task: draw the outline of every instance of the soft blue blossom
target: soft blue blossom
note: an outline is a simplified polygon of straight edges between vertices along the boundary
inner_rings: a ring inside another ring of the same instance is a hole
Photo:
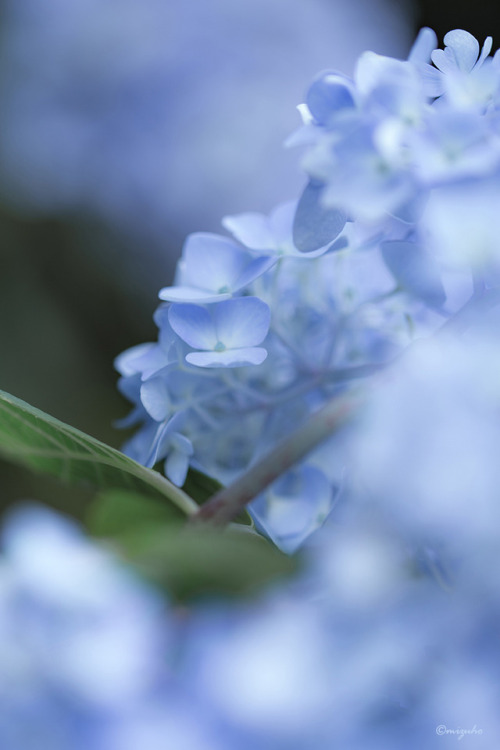
[[[433,96],[439,96],[445,94],[458,108],[484,108],[498,91],[499,87],[498,78],[498,58],[494,59],[489,57],[492,47],[492,37],[487,37],[480,52],[479,42],[468,32],[460,29],[448,32],[444,38],[445,50],[437,49],[432,52],[432,58],[435,68],[426,68],[426,81],[429,85],[428,91]]]
[[[188,363],[203,367],[238,367],[250,364],[260,365],[267,355],[266,350],[258,346],[264,339],[268,333],[270,318],[270,311],[266,304],[255,297],[243,297],[236,299],[223,301],[209,308],[188,304],[183,305],[173,304],[169,310],[169,322],[179,337],[193,348],[201,351],[186,354],[186,359]]]
[[[271,267],[277,260],[263,256],[252,258],[235,243],[224,237],[210,234],[197,233],[189,236],[184,247],[182,258],[179,262],[176,286],[163,288],[159,294],[160,299],[172,302],[185,302],[208,303],[228,299],[235,293],[246,287]]]
[[[443,336],[436,341],[418,342],[380,382],[366,415],[365,427],[360,432],[356,453],[358,465],[355,474],[398,525],[414,538],[437,540],[462,553],[469,544],[474,548],[478,535],[487,545],[490,532],[496,537],[498,463],[494,457],[498,440],[497,407],[500,395],[497,387],[500,364],[497,334],[487,330],[479,336],[470,334],[465,342]]]
[[[106,749],[102,735],[104,724],[118,721],[121,713],[149,698],[162,673],[156,657],[170,642],[170,628],[165,621],[166,605],[156,593],[141,583],[107,552],[86,539],[73,524],[46,510],[32,507],[18,512],[10,517],[3,531],[3,551],[0,570],[0,627],[3,645],[0,649],[0,661],[3,677],[0,689],[0,745],[9,750],[66,750],[91,746]]]
[[[252,514],[258,527],[263,528],[280,548],[289,553],[295,552],[304,542],[323,522],[331,512],[337,493],[332,487],[326,475],[319,468],[304,463],[298,469],[289,471],[272,484],[262,495],[257,497],[252,504]]]
[[[325,211],[317,202],[313,185],[309,185],[305,190],[299,202],[291,201],[277,206],[268,217],[257,213],[248,213],[225,217],[222,222],[223,226],[251,251],[264,252],[272,256],[317,257],[328,251],[336,250],[346,246],[347,240],[341,236],[337,241],[333,242],[342,230],[347,219],[338,212]]]

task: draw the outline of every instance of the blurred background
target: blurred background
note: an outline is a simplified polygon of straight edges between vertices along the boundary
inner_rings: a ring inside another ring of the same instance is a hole
[[[125,437],[112,423],[127,412],[127,405],[117,393],[113,359],[121,350],[157,336],[152,319],[159,288],[169,284],[186,235],[194,231],[219,231],[222,216],[243,211],[269,211],[276,203],[296,197],[303,183],[296,152],[283,149],[283,140],[300,124],[296,108],[316,72],[331,67],[350,74],[357,58],[365,49],[404,58],[420,25],[431,25],[441,38],[451,28],[463,27],[481,38],[497,32],[493,7],[486,3],[368,0],[191,0],[0,0],[0,387],[119,448]],[[6,464],[0,464],[0,483],[4,504],[29,496],[58,505],[67,492],[52,481],[32,477]],[[76,509],[86,500],[72,489]]]

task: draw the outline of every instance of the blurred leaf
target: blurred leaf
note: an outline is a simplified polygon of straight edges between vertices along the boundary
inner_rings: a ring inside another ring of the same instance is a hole
[[[92,534],[112,541],[126,558],[146,577],[167,590],[169,595],[181,600],[202,595],[226,595],[245,594],[295,569],[295,562],[246,526],[234,524],[224,531],[216,530],[208,526],[187,529],[172,512],[171,507],[155,499],[133,492],[121,490],[111,490],[100,493],[91,505],[87,520],[87,527]]]
[[[297,559],[285,555],[260,535],[247,527],[239,525],[233,525],[224,530],[217,530],[210,527],[188,527],[155,529],[151,528],[126,534],[117,540],[128,560],[132,562],[142,574],[164,588],[173,596],[180,600],[203,596],[224,595],[246,595],[284,576],[289,575],[297,568]]]
[[[132,491],[119,489],[100,492],[90,505],[86,521],[87,527],[92,535],[103,537],[114,538],[129,532],[137,533],[146,530],[167,526],[180,520],[179,514],[176,508],[167,504],[161,499],[154,499],[149,496]]]
[[[124,489],[144,495],[169,501],[172,505],[171,511],[181,519],[197,509],[196,503],[185,493],[156,472],[146,468],[129,458],[119,451],[0,390],[0,455],[9,460],[32,470],[54,475],[64,482],[83,484],[100,489]]]

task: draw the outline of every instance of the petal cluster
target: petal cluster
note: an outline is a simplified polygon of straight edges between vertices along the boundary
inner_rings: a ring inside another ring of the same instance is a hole
[[[235,480],[329,399],[362,382],[370,383],[409,346],[447,326],[465,308],[472,320],[485,303],[482,296],[500,284],[500,65],[488,38],[483,47],[468,33],[457,29],[444,36],[445,50],[438,50],[436,36],[430,29],[423,29],[405,61],[367,52],[360,57],[352,79],[334,70],[320,74],[312,84],[300,109],[305,124],[290,141],[302,145],[306,185],[298,200],[287,201],[266,214],[250,212],[224,218],[223,226],[232,237],[199,232],[187,238],[174,284],[160,290],[161,305],[154,317],[159,329],[158,343],[136,347],[117,358],[121,391],[134,405],[126,423],[140,427],[124,450],[150,466],[162,462],[168,478],[181,485],[191,467],[200,469],[224,483]],[[340,439],[330,451],[319,449],[252,502],[250,509],[259,528],[287,552],[296,549],[321,525],[339,498],[350,470],[345,439]]]

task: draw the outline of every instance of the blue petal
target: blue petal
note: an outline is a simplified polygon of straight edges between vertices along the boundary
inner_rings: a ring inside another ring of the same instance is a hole
[[[345,76],[339,75],[333,72],[328,72],[323,74],[311,85],[307,94],[306,101],[309,110],[318,124],[328,126],[331,121],[333,116],[341,110],[353,108],[355,104],[351,89],[352,84]]]
[[[321,526],[331,510],[337,493],[321,470],[312,465],[303,465],[291,470],[275,481],[267,491],[254,500],[250,506],[250,510],[258,525],[282,550],[290,554],[295,552],[310,535]]]
[[[491,52],[493,41],[492,37],[487,37],[483,45],[480,56],[477,63],[478,67],[483,64],[485,60]]]
[[[214,351],[206,352],[197,352],[189,353],[186,357],[186,361],[196,366],[209,368],[228,367],[238,367],[252,365],[259,365],[267,358],[267,352],[264,348],[256,347],[248,347],[246,348],[232,349],[219,352]]]
[[[225,345],[226,349],[230,349],[256,346],[261,343],[267,334],[270,323],[270,309],[263,301],[256,297],[242,297],[225,301],[216,305],[213,312],[217,341]]]
[[[425,27],[420,30],[408,56],[408,60],[413,63],[428,63],[431,57],[431,55],[437,46],[437,37],[434,31],[428,27]]]
[[[217,292],[222,288],[227,287],[231,289],[233,283],[242,273],[249,260],[248,254],[239,247],[230,239],[211,233],[196,233],[189,236],[185,244],[183,252],[181,279],[182,286],[194,287],[213,292]]]
[[[167,384],[164,377],[153,377],[143,383],[140,390],[141,400],[144,407],[150,416],[156,421],[161,422],[167,419],[171,412],[171,404]]]
[[[159,293],[159,298],[166,301],[184,303],[196,303],[205,304],[217,301],[222,301],[231,297],[231,292],[221,293],[215,293],[194,287],[184,286],[173,286],[161,289]]]
[[[235,282],[233,286],[233,291],[236,292],[247,286],[260,276],[266,272],[276,264],[278,260],[277,256],[262,256],[255,259],[249,263]]]
[[[323,185],[312,180],[305,189],[300,199],[296,212],[293,229],[293,236],[295,245],[299,251],[304,252],[313,251],[334,241],[342,231],[347,220],[346,214],[340,210],[324,207],[321,202],[321,197]]]
[[[145,356],[149,356],[159,347],[154,343],[143,343],[128,349],[117,356],[114,361],[114,367],[122,376],[128,376],[142,372],[143,367],[142,363]]]
[[[417,66],[421,77],[425,94],[431,98],[436,98],[440,96],[444,93],[445,89],[444,81],[442,72],[433,66],[426,64]]]
[[[480,50],[479,43],[473,35],[463,30],[458,29],[449,32],[445,35],[444,40],[445,45],[453,51],[458,68],[465,72],[470,72],[474,66],[478,59]]]
[[[399,284],[404,288],[422,299],[431,307],[440,308],[446,300],[446,296],[440,276],[439,269],[433,257],[417,244],[405,241],[388,241],[381,244],[382,255],[387,266]]]
[[[269,224],[268,217],[263,214],[252,212],[248,212],[232,216],[227,216],[222,221],[222,225],[238,239],[245,246],[253,250],[267,251],[273,249],[275,242]]]
[[[159,425],[157,429],[150,447],[149,453],[144,463],[148,468],[152,468],[162,456],[162,452],[165,448],[166,440],[168,439],[169,423],[166,422]]]
[[[189,458],[185,453],[174,450],[168,456],[165,462],[165,473],[168,479],[176,486],[181,487],[185,482],[189,466]]]
[[[457,62],[452,50],[450,49],[435,49],[431,56],[432,61],[439,70],[446,74],[452,74],[457,68]]]
[[[271,213],[269,217],[269,223],[275,242],[276,249],[293,249],[293,239],[292,237],[293,223],[298,203],[297,199],[278,205]]]
[[[169,322],[176,334],[184,341],[194,348],[199,349],[205,349],[209,350],[215,348],[218,340],[213,322],[210,313],[204,308],[200,306],[192,304],[177,304],[173,303],[169,310]],[[228,304],[224,302],[220,304]]]

